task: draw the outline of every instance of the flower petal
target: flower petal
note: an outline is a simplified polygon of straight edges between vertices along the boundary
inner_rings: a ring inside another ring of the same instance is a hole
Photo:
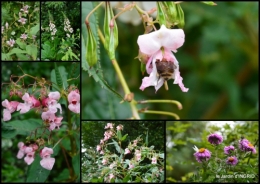
[[[55,158],[50,158],[52,157],[48,158],[45,158],[40,161],[40,165],[44,168],[48,170],[51,170],[52,169],[55,162]]]

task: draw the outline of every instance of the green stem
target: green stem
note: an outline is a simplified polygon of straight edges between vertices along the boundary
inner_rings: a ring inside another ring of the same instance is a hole
[[[178,109],[182,109],[182,104],[179,102],[175,100],[144,100],[136,102],[140,104],[149,103],[172,103],[177,105]]]
[[[176,119],[179,120],[180,119],[178,115],[174,113],[162,111],[158,111],[148,110],[139,110],[140,113],[155,114],[160,114],[165,115],[172,116]]]
[[[95,11],[105,2],[102,2],[98,4],[87,16],[85,20],[85,24],[88,25],[89,23],[89,21],[88,20],[91,14],[95,12],[93,11]]]
[[[121,84],[123,88],[125,94],[129,94],[131,93],[127,84],[120,68],[115,58],[113,61],[112,59],[112,63],[117,74],[119,78]],[[133,99],[130,103],[130,104],[132,111],[134,119],[140,119],[137,108],[136,108],[134,100]],[[100,29],[98,29],[98,34],[102,43],[104,44],[105,43],[105,39]]]

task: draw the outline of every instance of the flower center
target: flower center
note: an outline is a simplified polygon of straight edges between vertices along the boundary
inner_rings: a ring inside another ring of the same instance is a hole
[[[72,103],[74,105],[78,104],[77,103],[77,100],[73,100]]]
[[[234,159],[235,158],[231,157],[228,159],[230,162],[234,161]]]
[[[205,148],[202,148],[198,150],[200,151],[198,152],[203,153],[205,150]]]

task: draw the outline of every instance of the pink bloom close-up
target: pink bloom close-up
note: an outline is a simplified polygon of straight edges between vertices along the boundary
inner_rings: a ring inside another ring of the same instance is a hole
[[[156,157],[153,157],[152,160],[152,164],[157,164],[157,160]]]
[[[62,123],[61,120],[62,122],[63,117],[55,117],[54,119],[50,124],[49,130],[54,130],[55,128],[59,129]]]
[[[34,156],[35,152],[31,151],[33,152],[29,152],[27,153],[25,159],[24,157],[24,161],[28,164],[26,165],[31,165],[31,164],[34,160]]]
[[[20,38],[24,40],[28,39],[27,38],[27,35],[25,34],[21,34]]]
[[[124,154],[128,154],[131,153],[129,149],[127,148],[126,147],[125,152]]]
[[[73,90],[75,91],[71,91],[68,96],[69,108],[72,112],[76,113],[80,113],[80,94],[76,91],[78,90]]]
[[[121,125],[119,125],[115,128],[119,131],[119,130],[123,130],[123,125],[119,124]]]
[[[177,52],[177,49],[183,45],[185,36],[182,29],[167,29],[163,24],[160,29],[151,33],[139,36],[137,42],[139,46],[140,52],[147,55],[150,57],[146,65],[146,72],[151,75],[148,77],[144,77],[140,89],[143,90],[149,86],[154,86],[156,91],[164,84],[164,82],[170,79],[174,79],[174,84],[178,84],[183,92],[187,92],[189,88],[185,88],[182,81],[184,79],[180,75],[179,64],[172,52]],[[167,66],[167,74],[164,74],[165,71],[164,66]]]
[[[102,163],[104,165],[108,164],[107,163],[107,160],[103,158]]]
[[[17,107],[19,103],[19,102],[14,101],[10,101],[10,103],[6,98],[3,102],[2,100],[2,106],[6,108],[3,110],[3,121],[9,121],[11,118],[11,112],[12,114],[15,110],[16,112]]]
[[[101,146],[99,145],[98,144],[96,150],[99,151],[101,150]]]
[[[23,142],[19,142],[18,145],[19,150],[17,156],[18,159],[20,159],[24,157],[25,153],[25,151],[26,147]]]
[[[28,112],[31,108],[38,107],[41,105],[39,100],[38,100],[33,96],[29,96],[29,94],[27,93],[25,93],[22,98],[23,101],[24,99],[24,103],[19,103],[19,105],[17,107],[17,111],[21,110],[20,111],[20,115],[21,114]]]
[[[26,24],[27,19],[23,18],[21,18],[17,21],[20,22],[24,25],[25,24]]]
[[[130,163],[129,164],[129,169],[133,169],[134,168],[134,164]]]
[[[40,162],[40,165],[44,168],[48,170],[51,170],[52,169],[55,162],[55,158],[51,158],[50,155],[53,154],[53,149],[51,148],[45,147],[40,151],[40,155],[42,159]]]
[[[109,128],[113,129],[113,124],[111,123],[107,123],[107,124],[104,129],[108,129]]]

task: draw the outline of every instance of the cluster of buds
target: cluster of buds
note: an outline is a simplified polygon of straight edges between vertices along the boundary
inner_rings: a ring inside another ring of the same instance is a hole
[[[70,38],[70,34],[74,33],[73,32],[73,29],[70,24],[70,22],[68,18],[65,18],[64,23],[64,31],[66,32],[66,36]]]
[[[50,21],[49,28],[50,26],[49,30],[50,29],[52,37],[52,40],[54,40],[54,37],[57,31],[56,26],[55,28],[55,24]]]

